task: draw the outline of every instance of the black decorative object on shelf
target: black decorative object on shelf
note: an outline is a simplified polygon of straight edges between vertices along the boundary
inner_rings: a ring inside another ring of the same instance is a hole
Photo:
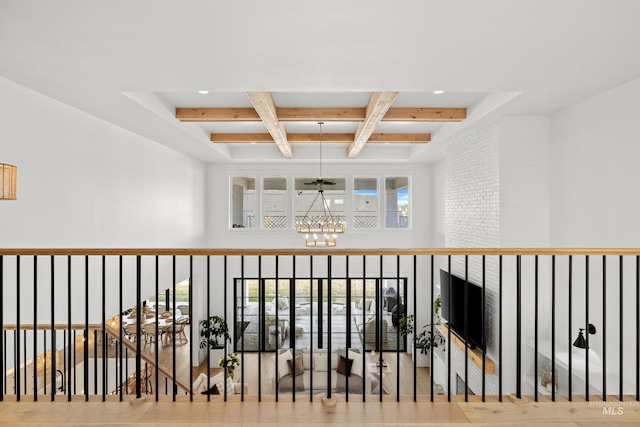
[[[587,348],[587,346],[585,338],[583,334],[584,328],[580,328],[579,330],[579,334],[573,344],[574,347],[585,349]],[[590,334],[594,334],[596,333],[596,329],[594,325],[589,323],[588,328],[588,333]]]

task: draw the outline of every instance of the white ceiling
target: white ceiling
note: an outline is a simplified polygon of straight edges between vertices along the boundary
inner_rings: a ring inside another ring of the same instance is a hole
[[[171,1],[165,0],[90,2],[78,0],[0,1],[0,76],[4,77],[164,145],[207,162],[257,161],[312,162],[318,150],[294,147],[294,159],[283,159],[273,144],[211,144],[208,133],[265,132],[263,123],[179,123],[175,118],[175,107],[251,107],[246,91],[271,91],[277,107],[364,107],[371,91],[399,91],[394,107],[468,107],[467,119],[461,123],[380,123],[375,132],[432,132],[432,142],[425,145],[367,145],[357,158],[346,160],[344,146],[327,149],[327,161],[361,162],[390,161],[428,162],[440,156],[443,139],[495,110],[505,114],[548,114],[640,77],[640,24],[640,0],[524,0],[442,1],[420,0],[328,0],[321,2],[290,0]],[[287,132],[317,132],[317,123],[287,123]],[[356,123],[326,123],[324,132],[354,132]],[[196,93],[200,89],[210,90],[208,96]],[[435,89],[445,90],[444,95],[433,95]]]

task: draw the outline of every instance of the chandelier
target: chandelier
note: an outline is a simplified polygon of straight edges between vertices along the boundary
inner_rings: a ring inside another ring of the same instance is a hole
[[[16,200],[16,189],[17,171],[17,167],[13,165],[6,164],[0,163],[0,200]]]
[[[298,219],[295,224],[297,233],[304,235],[305,246],[312,247],[320,246],[331,247],[336,246],[337,242],[337,234],[344,233],[346,226],[346,221],[334,218],[324,194],[324,185],[335,185],[335,182],[324,180],[322,177],[322,128],[323,122],[319,122],[320,130],[320,174],[318,179],[305,184],[318,186],[318,192],[302,219]],[[317,209],[318,215],[310,214],[317,203],[321,203],[322,209]]]

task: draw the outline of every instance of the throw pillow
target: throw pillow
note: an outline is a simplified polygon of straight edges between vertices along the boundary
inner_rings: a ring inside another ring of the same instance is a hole
[[[358,376],[363,377],[363,371],[364,365],[361,354],[349,350],[347,355],[350,360],[353,360],[353,363],[351,367],[351,374]]]
[[[280,379],[289,374],[288,361],[294,359],[290,349],[288,349],[282,353],[278,357],[278,375]]]
[[[351,371],[352,365],[354,361],[353,359],[349,359],[343,356],[341,356],[340,355],[337,369],[337,373],[349,376],[351,375]]]
[[[327,354],[328,353],[324,352],[322,353],[318,353],[316,356],[315,352],[313,356],[314,367],[314,371],[322,372],[326,372],[328,367],[328,359]]]
[[[219,395],[220,393],[216,384],[215,384],[208,390],[202,391],[201,394],[204,395]]]
[[[287,363],[289,371],[289,374],[291,377],[304,374],[304,370],[303,361],[302,355],[297,355],[293,360],[288,358]]]
[[[227,377],[226,384],[227,382],[227,393],[228,395],[232,395],[235,394],[235,386],[232,378],[231,377]]]

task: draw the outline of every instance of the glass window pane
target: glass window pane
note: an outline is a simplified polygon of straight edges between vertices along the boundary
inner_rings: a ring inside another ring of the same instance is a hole
[[[286,178],[264,178],[263,185],[263,229],[282,229],[286,228],[287,222],[287,182]]]
[[[378,214],[379,208],[377,184],[377,178],[354,178],[354,208],[353,229],[373,229],[378,228]]]
[[[232,195],[231,224],[232,228],[255,228],[256,224],[255,217],[256,202],[255,185],[255,178],[249,177],[234,177],[232,180],[232,186],[231,191]]]
[[[388,177],[385,181],[386,217],[386,228],[409,228],[409,209],[410,205],[409,194],[409,182],[408,177]]]

